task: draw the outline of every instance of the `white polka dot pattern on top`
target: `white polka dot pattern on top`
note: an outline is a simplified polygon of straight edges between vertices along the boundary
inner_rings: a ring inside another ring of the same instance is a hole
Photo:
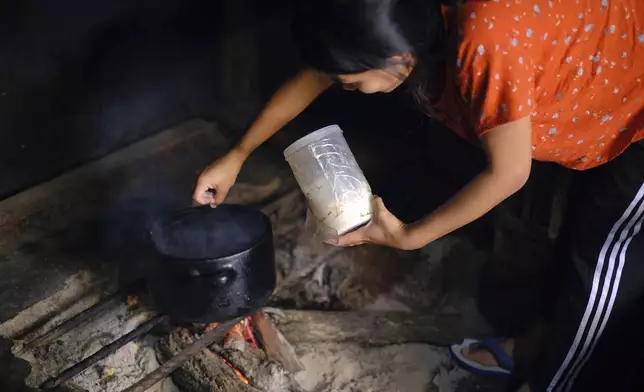
[[[453,76],[454,99],[450,98],[449,86],[439,107],[452,121],[446,124],[460,134],[471,139],[470,135],[481,136],[498,126],[530,115],[533,126],[533,156],[538,160],[554,161],[575,169],[586,169],[604,163],[618,155],[633,142],[644,138],[644,87],[641,82],[644,66],[644,33],[632,34],[644,18],[644,4],[630,0],[553,0],[549,1],[531,0],[470,0],[464,4],[464,12],[449,19],[454,59],[448,63],[448,74]],[[470,114],[465,120],[455,120],[464,110]]]

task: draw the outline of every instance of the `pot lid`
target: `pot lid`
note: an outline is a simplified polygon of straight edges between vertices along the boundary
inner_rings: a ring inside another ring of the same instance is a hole
[[[270,221],[261,211],[248,206],[223,204],[214,209],[208,206],[193,207],[167,214],[157,219],[152,226],[150,234],[157,251],[166,256],[182,259],[215,259],[227,257],[252,249],[263,240],[267,232],[271,232]]]

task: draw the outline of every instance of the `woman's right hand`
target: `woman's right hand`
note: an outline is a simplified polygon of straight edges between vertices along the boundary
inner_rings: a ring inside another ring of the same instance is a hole
[[[221,158],[210,164],[202,173],[194,190],[193,199],[200,204],[208,204],[215,206],[222,203],[235,181],[244,162],[249,154],[300,113],[318,96],[334,83],[328,76],[309,69],[304,69],[296,77],[286,83],[277,91],[240,141],[237,147]]]
[[[211,163],[199,176],[193,195],[193,199],[198,203],[204,205],[208,204],[214,207],[224,202],[227,194],[235,182],[237,177],[246,158],[246,155],[240,151],[233,149],[225,155]]]

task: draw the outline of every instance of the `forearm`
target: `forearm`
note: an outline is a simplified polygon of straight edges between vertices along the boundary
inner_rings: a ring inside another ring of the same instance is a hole
[[[408,250],[420,248],[437,239],[477,219],[489,211],[505,199],[523,187],[529,178],[532,162],[531,131],[531,118],[527,116],[521,119],[496,127],[482,136],[481,140],[488,159],[488,168],[448,201],[429,216],[411,224],[406,225],[388,211],[379,198],[373,205],[374,210],[371,222],[364,227],[341,237],[335,244],[339,246],[351,246],[367,243],[374,243]]]
[[[312,70],[302,70],[295,78],[286,83],[276,92],[234,149],[247,156],[310,105],[318,96],[332,85],[331,79]]]
[[[496,173],[491,170],[486,170],[478,176],[438,209],[428,216],[407,226],[406,231],[405,248],[417,249],[449,233],[470,223],[484,215],[504,200],[519,190],[525,183],[527,176],[515,176]]]

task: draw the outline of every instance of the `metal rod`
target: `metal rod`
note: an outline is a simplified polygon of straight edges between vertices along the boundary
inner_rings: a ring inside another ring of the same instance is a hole
[[[211,345],[224,336],[226,332],[241,321],[244,317],[240,317],[223,323],[219,325],[214,329],[204,334],[201,339],[194,342],[162,365],[122,392],[145,392],[160,381],[168,376],[175,370],[196,355],[203,349]]]
[[[33,347],[46,345],[52,342],[61,336],[97,317],[112,306],[115,305],[121,301],[121,293],[117,292],[103,299],[93,306],[87,309],[68,320],[62,323],[46,333],[30,342],[22,350],[26,351],[33,348]]]
[[[46,381],[41,387],[43,389],[51,389],[56,387],[72,378],[78,374],[127,344],[148,332],[154,327],[167,319],[166,315],[156,315],[136,328],[132,331],[111,343],[105,346],[92,355],[65,370],[57,376]]]

